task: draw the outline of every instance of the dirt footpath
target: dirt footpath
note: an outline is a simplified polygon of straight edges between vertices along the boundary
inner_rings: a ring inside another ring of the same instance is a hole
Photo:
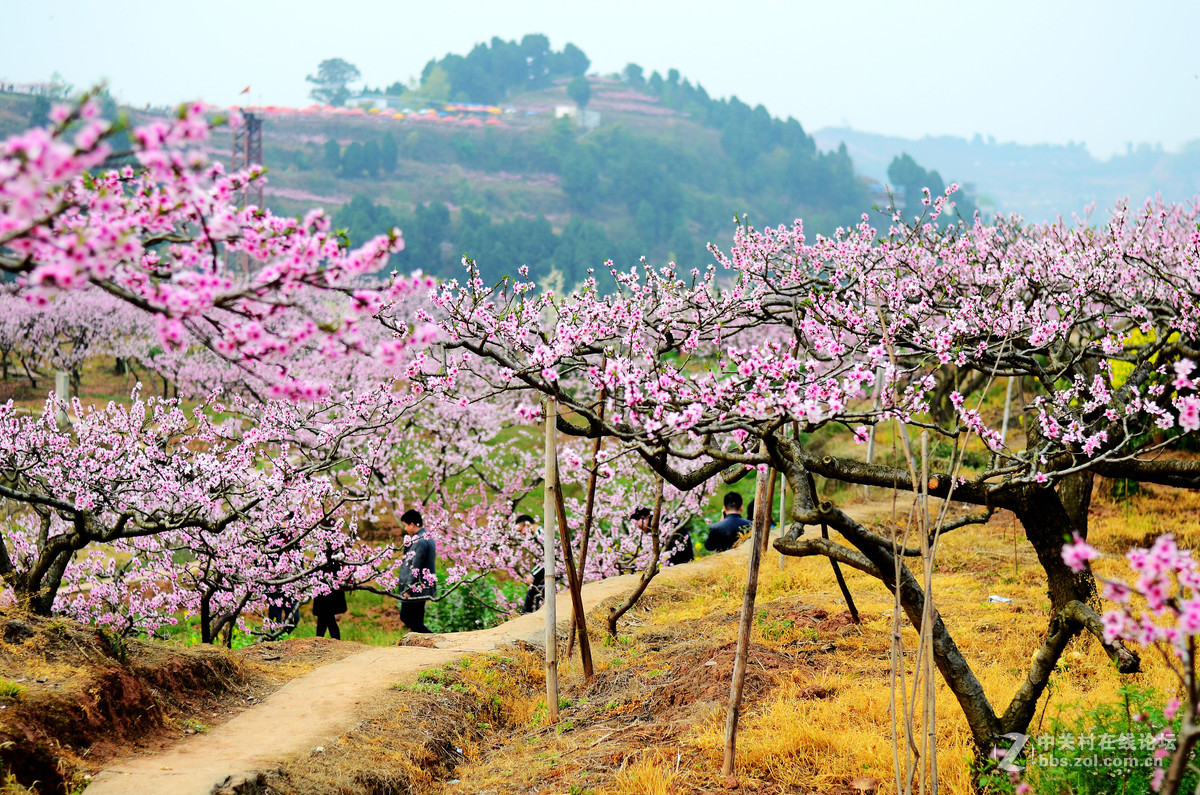
[[[361,708],[395,683],[414,680],[420,672],[473,653],[488,652],[519,640],[541,646],[545,636],[544,611],[513,619],[492,629],[430,636],[435,647],[372,647],[292,680],[257,705],[207,733],[196,735],[165,752],[120,762],[100,773],[86,790],[89,795],[148,793],[155,795],[209,795],[215,788],[239,784],[280,763],[286,757],[331,743],[361,721]],[[654,583],[686,580],[700,572],[748,559],[750,544],[744,543],[729,551],[681,566],[662,569]],[[626,575],[586,584],[583,590],[584,609],[591,611],[607,598],[629,593],[639,575]],[[564,591],[557,596],[556,606],[559,631],[567,630],[571,615],[570,595]],[[776,552],[769,551],[766,560],[775,560]]]

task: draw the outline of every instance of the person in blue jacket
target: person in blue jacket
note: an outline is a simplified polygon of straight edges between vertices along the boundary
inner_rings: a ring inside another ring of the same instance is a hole
[[[723,519],[709,526],[708,536],[705,542],[705,549],[711,552],[720,552],[730,549],[737,541],[743,529],[751,526],[751,522],[742,517],[743,500],[739,493],[730,491],[726,494],[723,501]]]
[[[400,518],[402,532],[411,538],[399,574],[398,581],[400,597],[400,619],[411,632],[431,633],[423,621],[427,602],[436,596],[437,584],[433,577],[436,570],[436,543],[423,526],[423,517],[418,511],[409,509]]]

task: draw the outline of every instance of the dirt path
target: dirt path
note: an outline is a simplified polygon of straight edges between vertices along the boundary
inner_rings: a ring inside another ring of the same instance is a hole
[[[207,733],[194,736],[167,751],[118,763],[99,774],[85,791],[90,795],[149,793],[156,795],[209,795],[215,788],[242,783],[294,754],[331,743],[361,721],[360,708],[395,683],[414,679],[422,671],[472,653],[487,652],[519,640],[542,646],[545,628],[544,613],[540,611],[489,629],[431,636],[437,647],[371,647],[292,680],[257,705]],[[747,559],[750,545],[746,542],[732,550],[682,566],[662,569],[654,583],[687,580],[699,573]],[[607,598],[630,592],[638,575],[626,575],[586,584],[583,591],[585,609],[591,611]],[[566,592],[558,594],[556,608],[560,632],[568,627],[571,614],[570,597]],[[870,504],[852,512],[860,517],[876,506]]]

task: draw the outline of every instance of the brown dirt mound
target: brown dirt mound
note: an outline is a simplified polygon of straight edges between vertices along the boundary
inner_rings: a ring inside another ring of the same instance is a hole
[[[833,634],[840,634],[846,629],[856,625],[849,610],[831,615],[824,609],[801,605],[794,607],[790,607],[780,612],[778,617],[783,620],[793,621],[797,626],[811,626],[822,636]],[[860,614],[860,620],[866,621],[870,616]]]
[[[0,699],[0,775],[11,775],[24,786],[36,785],[41,793],[76,791],[84,774],[94,772],[109,758],[139,746],[177,739],[179,734],[203,731],[223,712],[248,705],[277,685],[267,666],[293,663],[306,655],[298,643],[268,644],[233,653],[212,647],[180,647],[115,639],[92,628],[59,618],[44,618],[6,610],[0,614],[0,681],[9,695]],[[200,716],[204,720],[181,726],[184,716]],[[288,655],[278,650],[288,644],[298,646]]]
[[[704,650],[675,659],[666,678],[670,681],[656,693],[656,714],[661,715],[700,702],[723,702],[728,700],[737,643],[730,643],[713,650]],[[746,674],[743,692],[745,698],[753,697],[774,686],[777,680],[777,671],[794,669],[796,662],[784,655],[763,645],[752,643],[748,650]]]

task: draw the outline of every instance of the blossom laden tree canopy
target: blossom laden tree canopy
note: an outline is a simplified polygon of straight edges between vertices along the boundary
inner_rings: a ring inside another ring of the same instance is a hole
[[[56,106],[51,128],[34,128],[6,140],[0,150],[0,270],[17,277],[16,290],[33,302],[44,302],[56,291],[94,287],[154,315],[162,347],[176,350],[194,340],[236,365],[257,368],[259,377],[268,380],[270,397],[311,398],[329,391],[327,382],[294,378],[293,354],[304,349],[331,359],[350,352],[392,356],[408,342],[402,334],[365,349],[359,326],[380,308],[430,288],[434,281],[416,273],[373,288],[363,278],[386,270],[388,255],[404,246],[399,229],[347,251],[320,210],[302,219],[279,217],[260,207],[238,207],[233,200],[249,181],[262,178],[261,168],[229,174],[198,151],[211,128],[203,104],[184,107],[174,121],[157,121],[131,130],[133,164],[106,170],[103,164],[115,154],[109,142],[121,127],[98,117],[98,105],[87,97],[75,106]],[[341,300],[315,301],[308,297],[314,291]],[[234,111],[227,120],[234,127],[241,121]]]
[[[721,472],[771,465],[784,473],[796,495],[789,534],[775,545],[787,555],[824,555],[898,588],[908,618],[920,624],[925,595],[912,574],[894,561],[891,542],[864,528],[815,493],[812,476],[906,491],[919,486],[913,469],[812,452],[804,436],[824,426],[846,426],[864,439],[866,426],[893,421],[927,429],[961,448],[965,436],[978,436],[990,455],[985,466],[968,479],[956,465],[930,478],[929,494],[985,509],[943,526],[944,533],[1006,508],[1018,517],[1047,574],[1051,608],[1046,640],[1007,710],[996,712],[939,617],[933,630],[936,662],[968,718],[977,747],[986,755],[999,735],[1024,729],[1066,643],[1082,630],[1096,635],[1122,671],[1138,669],[1137,655],[1104,636],[1100,617],[1089,605],[1097,590],[1090,575],[1070,572],[1060,557],[1063,537],[1085,532],[1094,473],[1193,488],[1200,486],[1200,465],[1153,456],[1169,442],[1156,434],[1194,433],[1198,424],[1195,397],[1178,390],[1199,339],[1200,204],[1119,206],[1107,226],[1054,224],[1027,227],[1017,219],[938,225],[952,190],[929,201],[926,215],[911,225],[897,215],[883,236],[867,220],[830,238],[808,239],[801,224],[760,231],[740,226],[732,249],[705,272],[680,273],[673,266],[614,272],[618,292],[602,297],[592,280],[563,298],[540,292],[524,277],[488,288],[468,261],[465,280],[445,283],[436,297],[447,351],[463,350],[500,368],[491,386],[552,394],[573,416],[558,423],[566,434],[617,438],[677,488],[688,489]],[[1017,450],[983,419],[980,397],[998,378],[1022,378],[1032,386],[1025,448]],[[800,536],[805,525],[830,524],[850,543]],[[931,403],[943,393],[948,407],[940,422],[931,415]],[[427,380],[434,390],[453,383],[440,376]]]

